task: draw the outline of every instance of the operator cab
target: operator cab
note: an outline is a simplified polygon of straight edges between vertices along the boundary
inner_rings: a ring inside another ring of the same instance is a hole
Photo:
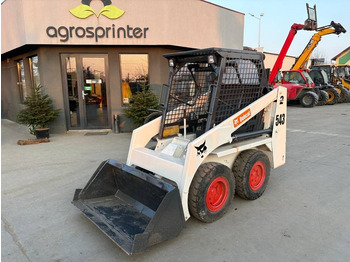
[[[302,71],[285,71],[283,75],[283,78],[282,83],[285,84],[289,83],[302,85],[309,86],[311,86],[310,87],[315,85],[312,79],[308,73],[309,72],[304,71],[300,70]]]
[[[313,80],[316,86],[317,85],[325,85],[330,84],[329,81],[329,79],[326,72],[323,70],[311,70],[309,74],[310,76]]]
[[[250,51],[241,52],[218,48],[208,48],[208,49],[188,51],[163,55],[168,59],[170,70],[168,85],[165,85],[166,94],[165,105],[161,124],[158,139],[171,138],[179,135],[185,137],[193,134],[195,138],[206,132],[246,106],[261,97],[268,85],[266,79],[266,71],[263,64],[263,54]],[[255,131],[261,128],[260,125],[261,116],[260,114],[240,129],[236,133],[251,131]]]

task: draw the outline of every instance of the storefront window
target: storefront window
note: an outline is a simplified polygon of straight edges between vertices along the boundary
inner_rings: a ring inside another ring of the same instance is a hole
[[[40,78],[38,64],[38,56],[34,56],[29,58],[30,71],[32,84],[33,86],[37,86],[40,85]]]
[[[121,70],[122,82],[122,91],[123,105],[129,104],[129,100],[132,95],[142,90],[142,86],[147,85],[149,80],[148,79],[149,72],[148,65],[148,54],[121,54],[120,57]]]
[[[27,95],[27,90],[26,86],[25,77],[24,66],[23,59],[21,59],[17,61],[17,68],[18,80],[17,84],[19,88],[20,100],[22,104]]]

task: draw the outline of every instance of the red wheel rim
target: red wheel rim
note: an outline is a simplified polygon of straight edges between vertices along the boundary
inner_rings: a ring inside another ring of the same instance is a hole
[[[214,179],[211,184],[210,184],[206,194],[206,203],[207,207],[211,212],[215,212],[220,210],[225,204],[228,198],[229,192],[229,184],[226,178],[224,177],[219,177],[215,179]]]
[[[261,161],[259,161],[255,163],[252,168],[249,175],[249,185],[252,190],[257,190],[261,188],[264,183],[266,177],[266,173],[265,164]]]

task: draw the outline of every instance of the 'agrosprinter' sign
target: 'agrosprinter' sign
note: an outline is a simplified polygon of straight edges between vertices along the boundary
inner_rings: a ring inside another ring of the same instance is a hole
[[[59,38],[61,42],[66,42],[70,39],[75,37],[80,38],[94,38],[97,43],[100,38],[146,38],[146,34],[149,29],[148,27],[143,28],[137,27],[132,27],[128,25],[126,27],[121,27],[115,28],[114,24],[110,27],[79,27],[70,26],[68,27],[64,26],[60,26],[57,28],[53,26],[48,26],[46,30],[47,35],[51,38]]]

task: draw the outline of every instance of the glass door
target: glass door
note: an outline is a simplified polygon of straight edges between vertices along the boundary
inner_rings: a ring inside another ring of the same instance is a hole
[[[78,84],[77,67],[77,61],[76,57],[67,57],[64,59],[65,63],[65,69],[66,75],[65,73],[66,78],[64,90],[68,99],[68,112],[69,118],[68,125],[68,129],[77,129],[81,128],[80,115],[80,101]]]
[[[108,127],[108,118],[106,86],[105,59],[106,58],[84,57],[82,58],[83,70],[83,87],[82,94],[83,102],[85,109],[85,116],[86,120],[85,123],[87,128]]]
[[[66,54],[62,56],[62,65],[64,69],[64,91],[67,103],[66,112],[68,129],[93,129],[110,128],[109,111],[107,95],[108,92],[106,72],[106,64],[107,56],[101,55],[70,55]]]

